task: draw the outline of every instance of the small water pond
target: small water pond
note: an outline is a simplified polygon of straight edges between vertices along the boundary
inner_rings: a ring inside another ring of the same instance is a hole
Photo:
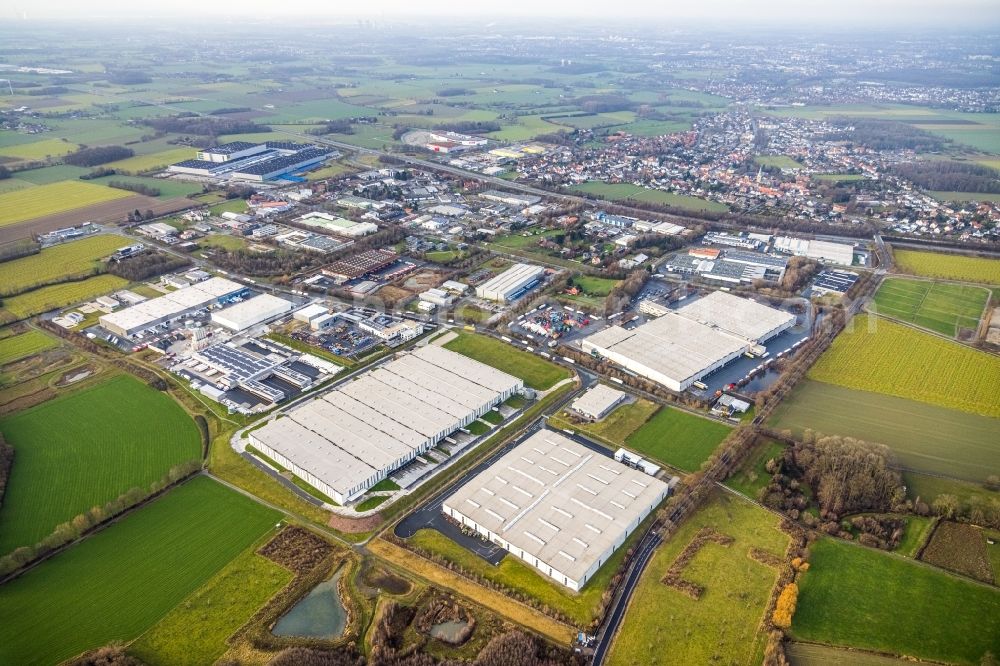
[[[338,571],[330,579],[319,584],[277,621],[272,631],[273,635],[316,638],[332,640],[341,637],[345,630],[347,613],[339,594],[338,583],[342,572]]]

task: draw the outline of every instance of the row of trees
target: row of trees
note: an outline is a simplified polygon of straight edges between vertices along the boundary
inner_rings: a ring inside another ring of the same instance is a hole
[[[901,163],[892,169],[894,174],[910,181],[916,186],[930,190],[984,193],[1000,193],[1000,172],[986,166],[973,163],[940,160]]]
[[[110,262],[107,267],[107,272],[133,282],[143,280],[191,266],[190,260],[160,252],[148,252],[139,255]]]
[[[66,164],[83,167],[90,167],[128,158],[134,156],[134,151],[124,146],[112,145],[108,146],[86,147],[78,150],[65,156],[63,160]]]
[[[111,180],[106,184],[110,187],[133,192],[150,197],[155,197],[159,196],[161,192],[158,188],[142,183],[127,181]]]

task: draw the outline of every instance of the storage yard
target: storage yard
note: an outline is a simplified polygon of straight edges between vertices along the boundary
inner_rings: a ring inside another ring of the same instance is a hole
[[[578,591],[642,521],[668,494],[667,484],[583,446],[559,433],[541,430],[516,446],[446,500],[442,508],[445,514],[477,532],[570,589]]]

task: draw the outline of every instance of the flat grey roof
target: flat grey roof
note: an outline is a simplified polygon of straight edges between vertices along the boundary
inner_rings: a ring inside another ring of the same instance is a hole
[[[573,402],[571,408],[585,414],[599,414],[614,405],[626,395],[624,392],[616,390],[604,384],[598,384],[587,391]]]
[[[586,338],[586,342],[605,350],[619,354],[643,366],[677,381],[682,382],[734,353],[739,353],[748,346],[748,341],[681,316],[675,312],[669,312],[629,331],[619,326],[609,327]]]
[[[715,291],[705,296],[685,305],[676,310],[677,314],[693,320],[702,322],[732,334],[755,342],[776,328],[793,323],[795,316],[787,312],[721,291]]]
[[[285,417],[274,420],[250,435],[344,494],[379,471],[393,469],[399,460],[428,445],[429,440],[454,430],[475,412],[496,401],[501,394],[520,387],[521,380],[486,365],[441,348],[423,353],[426,347],[417,352],[404,354],[289,410]],[[464,370],[460,375],[446,369],[445,365]]]
[[[556,432],[541,430],[516,446],[485,470],[470,480],[445,501],[446,505],[574,580],[578,580],[617,543],[622,541],[630,525],[667,490],[665,483],[591,450]]]

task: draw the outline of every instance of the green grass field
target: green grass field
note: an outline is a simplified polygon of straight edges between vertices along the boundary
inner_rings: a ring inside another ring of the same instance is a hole
[[[128,641],[145,631],[223,568],[230,561],[272,529],[282,514],[264,507],[206,477],[197,477],[69,550],[49,560],[24,575],[0,587],[0,664],[55,664],[82,652],[114,641]]]
[[[106,167],[130,173],[140,173],[168,166],[174,163],[195,158],[197,150],[190,148],[176,148],[150,154],[135,156],[107,164]]]
[[[193,420],[170,397],[151,388],[130,376],[119,376],[90,388],[58,398],[0,420],[0,430],[15,450],[15,462],[0,512],[0,553],[7,553],[20,546],[33,545],[51,532],[57,524],[66,521],[96,505],[102,505],[135,486],[145,488],[165,474],[173,464],[200,458],[200,434]]]
[[[897,267],[901,272],[921,276],[956,280],[984,284],[1000,285],[1000,259],[898,249],[894,249],[894,256]]]
[[[130,244],[130,240],[122,236],[102,234],[88,237],[75,241],[44,249],[37,254],[0,263],[0,296],[19,293],[27,288],[65,278],[71,278],[89,275],[101,266],[98,259],[108,256],[117,249]]]
[[[937,519],[934,517],[925,517],[910,515],[906,517],[906,523],[903,536],[894,552],[907,557],[915,557],[919,549],[927,539]]]
[[[996,387],[1000,385],[1000,358],[881,318],[860,316],[854,318],[851,329],[841,333],[808,373],[809,378],[850,388],[881,393],[987,416],[1000,417],[1000,402],[996,397]]]
[[[761,155],[754,158],[754,163],[767,167],[776,167],[782,169],[798,169],[802,168],[802,164],[792,158],[785,155]]]
[[[624,183],[614,184],[595,181],[587,182],[570,188],[576,191],[599,196],[612,201],[626,201],[631,200],[648,203],[663,204],[686,210],[695,210],[715,212],[725,212],[729,209],[726,205],[697,197],[644,188],[639,186]]]
[[[819,181],[839,182],[853,182],[863,180],[865,176],[858,174],[815,174],[811,177]]]
[[[895,654],[959,664],[978,664],[985,653],[1000,654],[1000,591],[951,576],[941,571],[874,550],[823,537],[811,547],[810,569],[801,580],[797,611],[793,619],[791,634],[794,639],[870,649]]]
[[[772,475],[766,471],[765,465],[771,459],[780,457],[785,447],[780,442],[766,441],[757,447],[742,468],[727,480],[725,484],[752,499],[756,500],[761,489],[769,483]]]
[[[79,147],[75,144],[57,139],[46,139],[38,141],[0,148],[0,155],[24,161],[33,160],[42,160],[52,157],[61,157],[74,151]]]
[[[975,483],[948,478],[910,472],[903,472],[904,483],[907,487],[907,497],[914,500],[920,498],[930,505],[938,495],[947,494],[953,495],[966,504],[971,500],[979,501],[988,503],[992,500],[1000,500],[1000,491],[989,491],[979,483]]]
[[[104,274],[76,282],[71,282],[43,287],[35,290],[4,299],[0,314],[6,311],[18,320],[78,303],[126,287],[129,281],[116,276]]]
[[[603,297],[608,295],[619,282],[618,280],[589,276],[576,276],[572,281],[574,285],[578,287],[585,293],[589,295]]]
[[[186,598],[129,647],[129,652],[150,666],[196,666],[213,663],[228,649],[226,640],[275,594],[292,580],[292,572],[257,554],[251,549],[243,552],[197,590]]]
[[[15,224],[23,221],[76,209],[112,200],[134,196],[131,192],[103,187],[78,181],[64,181],[15,191],[0,195],[0,227]]]
[[[653,417],[625,440],[628,447],[645,456],[688,472],[696,471],[728,434],[731,429],[726,425],[676,409],[663,406]]]
[[[41,352],[59,345],[57,340],[38,330],[32,329],[20,334],[8,337],[0,338],[0,366]]]
[[[444,345],[447,349],[457,352],[518,377],[524,380],[526,386],[538,390],[547,390],[558,382],[571,376],[569,371],[529,353],[484,336],[466,333],[459,333],[457,338]]]
[[[50,166],[17,172],[17,178],[35,185],[44,185],[64,181],[77,179],[82,174],[89,173],[92,169],[63,164],[58,164]]]
[[[887,278],[879,288],[874,297],[877,312],[954,338],[962,328],[976,331],[982,314],[991,294],[990,290],[981,287],[896,278]]]
[[[779,571],[752,560],[747,554],[750,548],[757,547],[779,556],[785,552],[789,538],[778,529],[779,517],[733,496],[717,494],[683,524],[655,553],[637,586],[620,631],[612,646],[607,663],[613,666],[648,666],[678,664],[760,664],[764,643],[760,624]],[[700,600],[694,600],[661,582],[664,574],[702,526],[709,526],[735,539],[728,548],[712,542],[701,548],[684,570],[683,578],[705,587]]]
[[[798,435],[808,428],[824,434],[835,434],[882,443],[890,447],[903,467],[932,474],[941,474],[972,480],[983,480],[988,474],[1000,469],[1000,445],[995,434],[1000,430],[1000,420],[893,396],[853,389],[811,380],[803,380],[775,411],[769,425],[777,430],[788,429]]]

